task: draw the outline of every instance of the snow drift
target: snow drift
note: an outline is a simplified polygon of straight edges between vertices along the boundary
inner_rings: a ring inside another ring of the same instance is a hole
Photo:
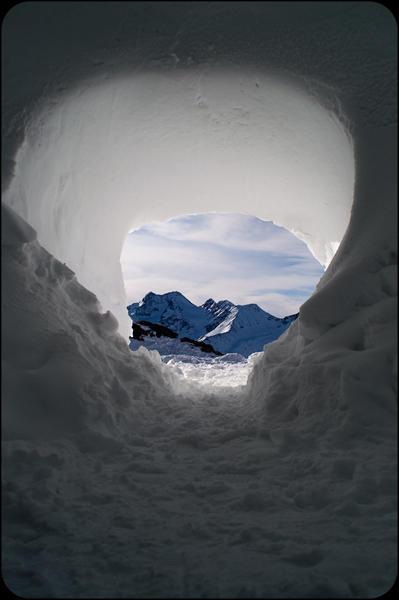
[[[148,353],[136,353],[134,359],[125,341],[117,332],[118,325],[114,316],[109,312],[102,314],[96,296],[78,283],[74,273],[38,244],[35,231],[8,207],[2,205],[2,224],[4,231],[2,250],[3,303],[2,307],[3,329],[3,434],[5,439],[47,439],[61,434],[92,431],[100,434],[121,436],[126,431],[135,432],[140,423],[139,412],[147,409],[152,397],[167,396],[176,391],[173,387],[173,376],[155,359],[150,360]],[[138,402],[134,407],[131,400],[135,395]]]

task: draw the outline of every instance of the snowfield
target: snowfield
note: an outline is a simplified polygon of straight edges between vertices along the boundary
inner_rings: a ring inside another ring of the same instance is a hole
[[[167,365],[175,375],[189,382],[195,382],[202,385],[220,387],[230,387],[245,386],[249,375],[253,367],[255,360],[263,353],[254,353],[247,358],[237,354],[230,354],[220,357],[208,357],[201,352],[195,355],[189,354],[172,354],[161,355],[162,362]]]
[[[389,10],[377,3],[292,3],[288,7],[273,3],[104,3],[38,3],[21,3],[4,20],[4,131],[5,191],[2,206],[2,575],[7,588],[22,598],[378,598],[391,589],[397,576],[397,143],[395,84],[396,24]],[[301,306],[299,318],[256,358],[173,356],[165,365],[157,351],[130,350],[110,306],[124,309],[121,279],[115,261],[124,239],[128,206],[138,221],[176,216],[186,201],[193,211],[202,198],[207,210],[221,210],[232,200],[233,207],[264,217],[274,209],[329,265],[314,294]],[[262,200],[266,187],[255,186],[257,157],[264,143],[272,162],[259,158],[260,178],[288,155],[291,176],[279,179],[270,198]],[[287,85],[293,96],[277,104],[272,79],[288,72],[301,76],[308,97]],[[315,165],[302,189],[290,179],[303,153]],[[139,78],[148,71],[151,95],[146,87],[111,86],[129,71]],[[356,168],[353,206],[346,193],[352,167],[352,141]],[[179,119],[182,98],[195,114],[194,134],[186,113]],[[110,92],[96,99],[97,76]],[[221,65],[235,66],[227,78],[218,80]],[[274,74],[258,78],[256,69],[268,68]],[[181,76],[185,68],[194,70],[195,78]],[[49,111],[44,119],[36,118],[38,108]],[[328,177],[323,170],[334,153]],[[170,103],[161,104],[162,94],[170,94]],[[65,88],[72,104],[62,103]],[[121,97],[129,110],[119,112]],[[195,169],[185,160],[195,156]],[[141,149],[131,148],[136,137]]]
[[[263,353],[254,353],[246,359],[238,354],[229,354],[222,357],[210,358],[179,355],[163,356],[162,361],[170,367],[173,373],[186,379],[208,386],[226,386],[231,387],[244,386],[247,382],[248,376],[252,369],[254,360]]]

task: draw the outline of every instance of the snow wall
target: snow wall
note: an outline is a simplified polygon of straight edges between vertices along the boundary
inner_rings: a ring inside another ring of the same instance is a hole
[[[286,227],[306,242],[320,262],[330,265],[311,299],[301,307],[301,315],[288,334],[270,348],[250,379],[251,397],[263,399],[273,371],[281,380],[279,369],[269,368],[295,353],[298,361],[325,361],[325,355],[334,356],[334,369],[349,365],[346,354],[359,348],[355,365],[380,364],[381,377],[389,377],[385,394],[392,394],[394,271],[396,251],[396,173],[394,73],[391,14],[378,4],[359,10],[355,20],[363,35],[351,37],[344,7],[300,8],[291,7],[293,21],[274,6],[230,4],[203,9],[191,3],[167,4],[173,15],[169,19],[159,5],[156,11],[146,12],[140,3],[128,3],[116,11],[106,2],[96,17],[88,5],[79,5],[79,30],[74,29],[74,45],[64,46],[69,35],[62,14],[76,9],[52,5],[35,13],[34,5],[18,5],[7,15],[4,27],[6,53],[5,58],[4,147],[5,201],[37,231],[40,244],[77,274],[79,281],[97,295],[104,310],[110,310],[120,320],[120,331],[127,337],[131,326],[125,311],[119,256],[127,232],[145,223],[197,212],[246,212]],[[32,38],[31,24],[42,18],[44,9],[47,20],[43,39]],[[264,30],[254,25],[267,14],[268,45],[262,41]],[[233,15],[225,29],[221,20],[227,7]],[[239,48],[233,42],[238,29],[246,44]],[[355,154],[355,184],[352,210],[353,163],[351,138]],[[133,10],[129,33],[121,24]],[[36,267],[51,280],[52,270]],[[27,44],[34,49],[29,56],[22,50]],[[353,322],[350,337],[344,324]]]

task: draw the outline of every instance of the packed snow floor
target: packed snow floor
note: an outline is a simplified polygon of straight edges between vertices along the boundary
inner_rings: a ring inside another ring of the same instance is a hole
[[[221,357],[206,357],[202,352],[202,356],[169,355],[161,356],[161,360],[168,365],[174,374],[191,382],[195,382],[210,387],[229,387],[245,386],[250,372],[257,357],[263,354],[259,352],[250,355],[248,359],[238,354],[227,354]]]
[[[221,395],[205,395],[197,400],[187,397],[165,399],[158,407],[157,418],[139,431],[118,440],[91,435],[48,442],[9,441],[3,444],[4,499],[3,504],[3,576],[8,587],[20,597],[96,598],[235,597],[262,598],[331,597],[377,597],[392,586],[395,576],[396,555],[395,526],[396,493],[395,468],[379,470],[378,441],[366,444],[328,450],[321,439],[317,446],[300,444],[295,437],[283,441],[259,435],[256,420],[248,417],[240,406],[241,397],[232,390]]]
[[[396,576],[396,435],[391,348],[385,341],[396,335],[387,316],[396,304],[386,292],[342,323],[305,346],[299,341],[297,321],[255,361],[247,386],[208,386],[172,372],[156,353],[143,349],[133,352],[116,332],[117,323],[110,313],[101,314],[96,296],[80,285],[71,270],[49,254],[36,240],[36,232],[11,210],[4,208],[3,221],[3,442],[3,579],[10,590],[23,598],[302,598],[377,597],[391,588]],[[212,379],[222,378],[217,360],[205,367],[181,361],[171,366],[188,375],[190,368],[212,372]],[[370,326],[361,351],[357,347],[362,315]],[[388,258],[367,276],[375,278],[391,269]],[[384,350],[367,349],[370,341],[384,340]],[[241,364],[227,363],[226,369],[241,368]],[[379,325],[370,325],[379,314]]]

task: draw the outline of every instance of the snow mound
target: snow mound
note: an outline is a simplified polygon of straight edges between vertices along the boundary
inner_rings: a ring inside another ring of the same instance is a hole
[[[3,206],[3,226],[8,227],[2,248],[3,254],[2,274],[4,283],[2,312],[3,316],[3,435],[5,439],[37,439],[92,430],[108,434],[138,429],[142,415],[148,412],[148,395],[158,398],[173,393],[176,388],[175,378],[161,362],[145,351],[133,355],[124,339],[117,332],[118,324],[111,312],[101,313],[99,302],[94,294],[79,284],[73,272],[50,254],[35,240],[36,232],[8,207]]]

